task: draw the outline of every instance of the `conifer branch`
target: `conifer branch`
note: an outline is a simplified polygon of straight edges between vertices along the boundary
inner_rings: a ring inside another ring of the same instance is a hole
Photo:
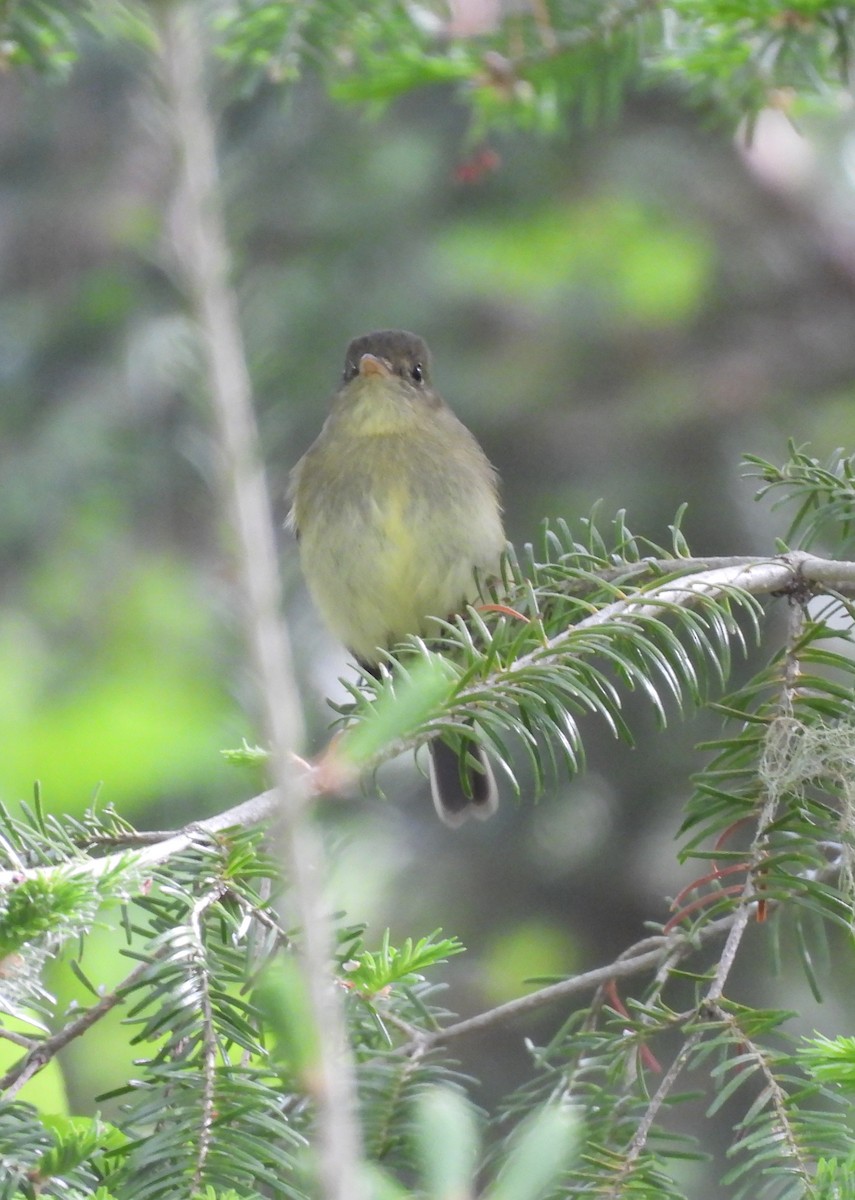
[[[148,869],[187,851],[195,845],[211,840],[226,830],[234,828],[250,829],[273,820],[279,812],[279,796],[277,790],[271,789],[210,817],[187,825],[181,830],[160,832],[159,839],[140,849],[122,850],[100,857],[81,856],[56,865],[0,871],[0,888],[13,887],[27,880],[58,873],[84,873],[95,878],[108,875],[123,869],[142,874]],[[135,836],[132,832],[128,837],[131,844],[135,843]]]
[[[760,1107],[764,1099],[774,1114],[776,1140],[797,1170],[802,1184],[806,1186],[805,1197],[813,1194],[811,1168],[805,1151],[795,1130],[788,1106],[788,1095],[775,1074],[766,1052],[742,1026],[735,1016],[716,1005],[709,1004],[709,1013],[731,1031],[741,1059],[748,1058],[755,1066],[763,1082],[760,1094],[753,1102],[752,1108]]]
[[[627,1179],[631,1176],[634,1165],[647,1146],[649,1136],[659,1113],[696,1047],[702,1038],[699,1030],[690,1035],[678,1052],[653,1095],[638,1124],[636,1131],[627,1147],[610,1190],[606,1194],[607,1200],[620,1200],[624,1193],[623,1189]]]
[[[783,1141],[802,1179],[809,1180],[809,1169],[787,1111],[787,1097],[761,1050],[720,1003],[750,919],[764,902],[756,884],[755,875],[767,852],[768,832],[777,815],[781,797],[778,790],[769,783],[757,819],[756,830],[746,864],[746,880],[733,912],[726,918],[730,924],[727,939],[710,982],[700,1000],[680,1023],[685,1028],[702,1019],[706,1022],[714,1018],[729,1028],[742,1048],[741,1056],[750,1055],[765,1080],[762,1094],[772,1106],[776,1123],[775,1135]],[[612,1200],[618,1200],[634,1165],[645,1150],[657,1115],[682,1070],[703,1038],[702,1031],[696,1028],[690,1032],[646,1108],[622,1157],[617,1176],[608,1193]],[[799,648],[805,627],[804,596],[802,592],[790,597],[790,614],[777,711],[765,734],[766,745],[774,737],[775,721],[792,719],[794,693],[798,687],[800,672]],[[759,1104],[756,1100],[750,1109],[753,1113]]]
[[[215,1110],[215,1085],[217,1049],[213,1010],[210,992],[211,982],[205,959],[205,948],[202,918],[207,910],[222,898],[223,889],[220,885],[196,902],[190,915],[190,926],[196,939],[197,953],[195,966],[198,983],[197,989],[201,1005],[202,1072],[203,1080],[202,1108],[193,1184],[194,1190],[201,1191],[204,1179],[205,1166],[210,1149]]]
[[[713,604],[730,596],[762,596],[797,592],[826,591],[842,596],[855,587],[855,562],[824,559],[799,550],[776,556],[729,559],[726,564],[648,586],[642,591],[606,604],[542,642],[536,649],[520,655],[504,665],[494,665],[487,676],[463,687],[456,693],[455,702],[462,710],[470,703],[475,714],[494,680],[510,681],[534,667],[541,671],[552,666],[559,669],[571,643],[580,632],[623,623],[634,624],[667,618],[674,610],[691,609],[702,604]],[[435,735],[437,728],[429,728],[414,736],[397,738],[387,743],[364,767],[369,771]],[[644,569],[653,573],[659,568],[657,559],[628,564],[629,572]],[[665,559],[662,564],[672,571],[679,559]],[[326,773],[319,771],[317,778],[323,782]],[[605,577],[613,576],[612,568],[607,568]],[[335,781],[336,773],[333,769],[328,778]],[[599,573],[592,571],[589,578],[596,579]]]
[[[795,550],[779,557],[763,558],[739,556],[720,560],[700,559],[646,559],[637,564],[629,564],[629,571],[672,574],[676,563],[703,564],[704,569],[679,580],[672,579],[601,608],[552,639],[537,655],[525,655],[501,668],[502,675],[514,674],[536,658],[541,666],[550,653],[559,655],[563,640],[580,628],[591,628],[619,618],[631,621],[635,617],[666,616],[673,607],[690,607],[701,598],[715,599],[737,590],[754,596],[826,589],[838,594],[855,585],[855,562],[826,559]],[[100,857],[81,857],[59,867],[39,867],[0,871],[0,887],[10,887],[23,880],[59,870],[81,871],[98,876],[126,866],[143,870],[185,851],[198,840],[217,835],[230,828],[250,828],[273,820],[279,810],[276,790],[265,791],[210,818],[191,823],[181,830],[137,835],[134,831],[128,831],[127,846],[136,846],[141,837],[147,844],[140,849],[122,850]],[[298,759],[291,760],[301,772],[307,794],[321,796],[341,778],[334,772],[316,769]],[[421,732],[389,742],[364,764],[367,772],[419,744],[428,734]],[[476,689],[463,688],[457,698],[462,704]],[[476,688],[479,696],[490,683],[489,677]],[[322,765],[326,757],[323,751],[318,760]],[[711,560],[717,564],[708,570]]]
[[[688,575],[645,590],[643,594],[614,602],[579,622],[574,628],[587,628],[606,623],[619,616],[640,618],[665,615],[672,606],[690,607],[700,599],[721,597],[730,592],[741,592],[756,596],[787,592],[796,587],[827,586],[855,586],[855,562],[842,562],[822,559],[801,551],[793,551],[771,558],[757,558]],[[550,642],[550,648],[560,646],[561,635]]]

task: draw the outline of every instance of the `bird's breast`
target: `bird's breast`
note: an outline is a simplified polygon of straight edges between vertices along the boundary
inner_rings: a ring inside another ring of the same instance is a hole
[[[491,471],[485,459],[461,466],[442,444],[376,435],[354,439],[347,455],[336,454],[336,472],[311,472],[309,479],[326,479],[323,495],[299,488],[296,499],[304,572],[316,601],[329,625],[362,660],[376,661],[378,647],[387,647],[409,634],[428,634],[436,628],[426,618],[448,616],[476,596],[475,570],[486,573],[496,570],[504,539]]]

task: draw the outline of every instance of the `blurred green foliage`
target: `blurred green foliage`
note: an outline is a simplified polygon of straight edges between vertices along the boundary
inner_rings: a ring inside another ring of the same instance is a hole
[[[560,925],[542,920],[533,915],[499,931],[487,942],[482,951],[483,959],[484,993],[491,1003],[499,1004],[519,995],[521,983],[526,983],[531,988],[549,978],[556,978],[574,970],[576,954],[572,938]]]
[[[50,563],[50,578],[33,578],[26,608],[3,611],[0,629],[0,729],[5,751],[0,762],[0,787],[6,795],[26,793],[33,772],[38,771],[48,803],[61,810],[83,812],[103,783],[105,798],[130,812],[149,798],[214,785],[223,772],[217,755],[230,706],[209,648],[215,633],[210,613],[200,604],[198,583],[176,559],[140,556],[97,596],[98,632],[80,630],[78,644],[70,648],[72,662],[57,660],[44,625],[62,635],[93,603],[86,559]]]
[[[437,268],[444,273],[449,287],[471,299],[499,293],[538,312],[562,304],[572,304],[575,295],[597,302],[613,321],[653,326],[689,323],[701,306],[712,275],[712,254],[701,230],[683,230],[670,214],[649,212],[630,198],[600,196],[594,201],[573,206],[551,207],[492,224],[485,221],[460,222],[447,231],[436,246]]]
[[[33,69],[59,79],[67,78],[77,59],[82,34],[89,30],[106,39],[136,43],[150,50],[154,49],[154,40],[144,4],[114,0],[63,0],[62,5],[39,0],[6,0],[0,11],[0,61],[12,67]]]

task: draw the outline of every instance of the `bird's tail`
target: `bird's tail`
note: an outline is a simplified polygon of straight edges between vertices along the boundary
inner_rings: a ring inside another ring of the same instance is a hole
[[[438,737],[429,743],[429,765],[431,793],[438,816],[447,825],[455,829],[471,816],[483,821],[493,815],[498,808],[498,790],[493,772],[484,750],[473,742],[467,742],[462,754]]]

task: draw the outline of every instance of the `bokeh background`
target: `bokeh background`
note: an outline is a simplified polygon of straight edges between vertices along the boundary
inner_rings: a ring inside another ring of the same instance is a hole
[[[315,81],[243,92],[222,65],[215,73],[227,220],[247,346],[278,520],[285,520],[287,473],[318,432],[350,337],[379,326],[411,327],[432,344],[437,383],[501,471],[508,535],[518,544],[537,539],[543,517],[582,520],[599,499],[602,524],[623,507],[631,529],[664,544],[678,505],[689,502],[683,528],[695,554],[769,553],[786,520],[755,501],[740,460],[744,451],[784,460],[789,437],[820,455],[855,444],[855,121],[847,109],[792,127],[780,112],[763,114],[751,146],[668,91],[632,90],[622,114],[592,129],[571,120],[558,138],[497,134],[485,148],[467,144],[467,111],[441,88],[414,94],[375,119],[329,100]],[[172,157],[156,68],[141,49],[92,39],[64,83],[9,71],[0,79],[0,798],[9,808],[31,799],[36,778],[49,811],[81,813],[98,795],[145,828],[169,828],[223,809],[259,789],[260,781],[224,763],[220,750],[258,737],[219,499],[209,414],[198,380],[193,339],[169,246]],[[709,712],[658,727],[650,710],[627,700],[638,748],[617,744],[595,723],[586,724],[587,770],[539,798],[506,796],[494,822],[452,833],[438,823],[411,756],[383,769],[377,790],[323,807],[333,869],[331,898],[375,942],[444,929],[470,948],[447,968],[449,1007],[466,1014],[521,993],[526,978],[570,972],[607,961],[658,920],[688,875],[676,862],[676,838],[699,742],[717,728]],[[313,751],[323,747],[348,659],[319,626],[300,580],[293,540],[281,532],[282,574]],[[117,1019],[68,1050],[60,1067],[23,1094],[90,1113],[98,1094],[126,1079],[131,1055]],[[488,1105],[530,1070],[523,1034],[545,1038],[564,1013],[550,1014],[459,1048],[464,1065],[482,1081],[477,1095]],[[785,960],[778,986],[763,973],[762,1000],[799,1009],[802,1028],[840,1027],[848,980],[818,1008]],[[87,953],[92,978],[119,979],[118,932],[105,927]],[[85,995],[66,963],[53,964],[49,984],[70,1002]]]

